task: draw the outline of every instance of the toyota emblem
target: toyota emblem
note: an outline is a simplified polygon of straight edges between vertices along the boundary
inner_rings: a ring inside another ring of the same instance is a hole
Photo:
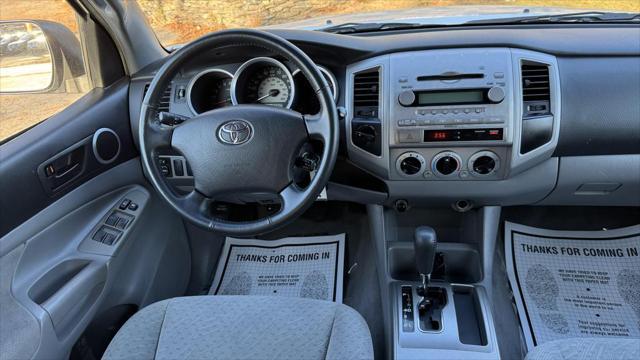
[[[233,120],[225,123],[220,127],[217,134],[220,141],[227,144],[234,145],[238,145],[243,144],[247,142],[251,139],[253,131],[251,125],[247,121],[241,120]]]

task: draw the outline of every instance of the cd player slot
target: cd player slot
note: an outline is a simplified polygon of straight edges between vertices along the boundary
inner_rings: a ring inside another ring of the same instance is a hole
[[[480,79],[484,78],[484,73],[469,73],[467,74],[444,74],[438,75],[418,76],[416,81],[449,81],[453,80],[472,79]]]

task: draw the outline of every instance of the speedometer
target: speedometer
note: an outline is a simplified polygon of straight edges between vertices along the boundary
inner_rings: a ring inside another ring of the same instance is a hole
[[[272,58],[260,57],[248,61],[239,68],[233,80],[231,87],[231,93],[234,104],[258,104],[288,108],[291,106],[294,96],[294,83],[290,71],[280,62]]]

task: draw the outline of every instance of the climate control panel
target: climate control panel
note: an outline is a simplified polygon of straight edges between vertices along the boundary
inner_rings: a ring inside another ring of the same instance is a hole
[[[458,148],[449,150],[427,149],[419,149],[397,153],[395,166],[396,174],[392,174],[392,178],[402,179],[425,180],[495,180],[503,178],[506,174],[501,165],[501,159],[507,156],[506,148],[487,150],[480,150],[469,148]]]

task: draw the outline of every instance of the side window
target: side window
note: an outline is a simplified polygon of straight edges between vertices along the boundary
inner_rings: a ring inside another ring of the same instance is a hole
[[[93,88],[85,66],[75,11],[65,0],[42,0],[26,1],[17,1],[0,1],[0,142],[5,140],[61,111]]]

